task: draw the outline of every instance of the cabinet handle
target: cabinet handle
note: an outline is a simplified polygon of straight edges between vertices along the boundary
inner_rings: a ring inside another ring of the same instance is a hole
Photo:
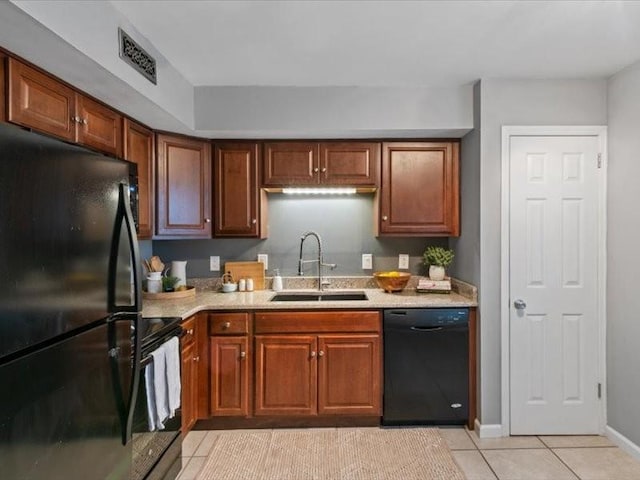
[[[194,330],[191,328],[192,329],[188,329],[186,333],[189,335],[193,335],[194,334]]]
[[[204,221],[206,223],[210,223],[211,221],[211,219],[209,218],[205,218]]]
[[[312,359],[313,358],[316,356],[316,352],[315,351],[311,351],[310,355]]]
[[[385,215],[383,215],[382,218],[383,221],[387,221],[388,217]]]
[[[255,224],[257,223],[257,219],[252,219],[252,224],[256,225]]]
[[[246,359],[246,352],[242,351],[241,353],[240,351],[240,358],[244,359],[245,357]]]
[[[230,328],[231,324],[230,322],[226,322],[222,325],[223,329],[226,329]]]
[[[324,356],[324,350],[323,352],[322,350],[318,352],[318,356],[320,357]]]
[[[199,356],[195,356],[194,358],[193,356],[193,361],[196,362],[200,361],[199,360]]]

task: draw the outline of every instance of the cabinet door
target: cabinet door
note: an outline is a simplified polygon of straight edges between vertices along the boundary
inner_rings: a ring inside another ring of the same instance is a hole
[[[314,142],[269,142],[264,144],[263,171],[263,186],[314,185],[319,184],[319,144]]]
[[[157,135],[157,236],[196,238],[211,238],[211,163],[209,142],[190,138],[167,135]]]
[[[459,236],[459,199],[458,142],[430,142],[412,143],[394,142],[383,144],[381,199],[379,233],[384,234],[412,236]]]
[[[214,236],[259,237],[260,227],[258,193],[258,175],[259,143],[220,143],[215,145],[214,155],[215,203]]]
[[[5,80],[6,62],[6,56],[0,52],[0,122],[6,121],[6,94],[7,96]]]
[[[181,352],[182,358],[181,380],[182,422],[182,431],[184,436],[192,428],[196,421],[197,413],[197,365],[196,344],[193,338],[183,337]]]
[[[215,337],[210,337],[210,385],[211,389],[210,406],[210,416],[245,416],[249,414],[248,402],[249,396],[249,367],[251,363],[248,346],[248,340],[246,336],[230,337]]]
[[[255,394],[254,411],[255,415],[315,415],[317,406],[316,337],[304,335],[257,335],[255,339]]]
[[[129,161],[137,164],[138,170],[138,218],[139,230],[138,237],[141,239],[150,239],[153,233],[154,190],[153,179],[154,137],[153,131],[125,118],[124,123],[124,158]]]
[[[75,141],[76,127],[74,120],[76,109],[76,95],[74,90],[46,75],[13,59],[9,59],[8,63],[9,73],[9,98],[8,121],[60,137],[69,141]]]
[[[320,183],[327,185],[357,185],[375,187],[378,183],[381,143],[351,142],[329,142],[320,144]]]
[[[122,115],[101,104],[81,95],[77,95],[77,115],[80,119],[77,123],[77,142],[84,145],[95,148],[115,156],[122,156]]]
[[[379,335],[320,335],[318,339],[318,414],[381,415],[381,370],[380,339]]]

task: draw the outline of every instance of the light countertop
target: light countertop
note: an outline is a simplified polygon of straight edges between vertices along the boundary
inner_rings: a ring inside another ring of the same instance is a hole
[[[449,294],[441,294],[419,293],[408,289],[399,293],[386,293],[380,289],[356,289],[366,293],[368,300],[356,301],[313,301],[269,302],[276,293],[270,290],[264,290],[249,292],[222,293],[210,290],[203,290],[197,291],[195,297],[169,300],[143,300],[143,317],[168,316],[177,316],[185,318],[204,310],[218,311],[239,310],[303,310],[322,309],[326,310],[347,309],[351,310],[397,308],[473,307],[477,306],[477,301],[473,298],[453,292]],[[330,293],[331,289],[324,292]],[[282,293],[291,292],[287,290]]]

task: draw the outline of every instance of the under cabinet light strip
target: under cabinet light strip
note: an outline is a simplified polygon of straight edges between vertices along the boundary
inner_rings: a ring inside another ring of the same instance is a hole
[[[356,193],[356,188],[283,188],[281,193],[288,194],[300,194],[323,195],[350,195]]]

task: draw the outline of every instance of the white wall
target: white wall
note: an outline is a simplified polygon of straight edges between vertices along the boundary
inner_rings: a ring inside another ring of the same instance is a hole
[[[164,129],[186,133],[192,131],[194,122],[193,87],[109,2],[68,1],[36,2],[17,0],[13,2],[0,2],[0,45],[82,90],[142,122],[159,129]],[[118,26],[122,28],[148,51],[157,61],[158,84],[154,85],[120,58],[118,52]]]
[[[273,87],[264,86],[244,87],[195,87],[195,128],[216,138],[298,138],[443,137],[461,137],[473,127],[472,85],[458,87],[442,88],[362,87]]]
[[[640,178],[640,61],[612,77],[608,83],[609,160],[608,173],[608,241],[607,330],[607,405],[608,425],[640,446],[640,417],[637,406],[640,395],[640,357],[638,353],[638,345],[640,341],[640,297],[638,293],[638,273],[640,269],[640,255],[638,251],[640,244],[640,190],[637,183]]]
[[[605,80],[505,80],[483,79],[481,83],[481,160],[480,183],[480,282],[479,297],[481,321],[480,335],[482,348],[480,355],[481,384],[480,389],[480,421],[484,424],[501,424],[500,305],[500,266],[501,248],[507,248],[501,244],[501,126],[506,125],[605,125],[607,121],[607,89]]]

